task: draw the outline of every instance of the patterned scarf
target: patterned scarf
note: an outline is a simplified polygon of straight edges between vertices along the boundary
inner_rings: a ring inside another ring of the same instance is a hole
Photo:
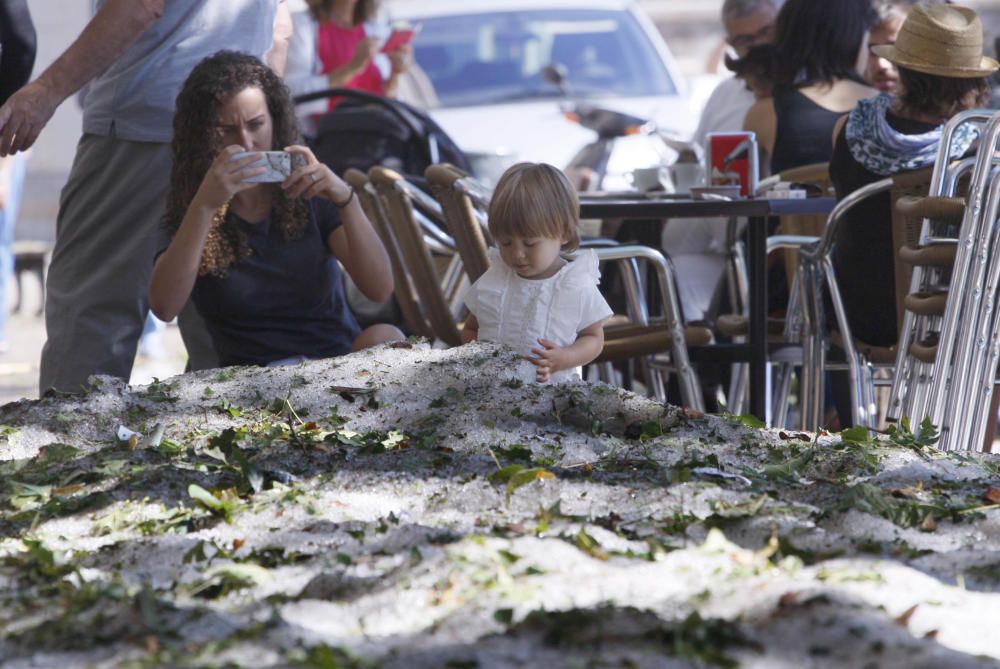
[[[886,114],[893,99],[885,92],[874,98],[861,100],[850,113],[846,125],[846,137],[851,154],[863,167],[876,174],[885,176],[926,167],[936,161],[943,125],[923,134],[910,135],[900,133],[892,128],[886,120]],[[963,155],[978,137],[980,131],[972,124],[962,124],[953,135],[950,159],[954,159]]]

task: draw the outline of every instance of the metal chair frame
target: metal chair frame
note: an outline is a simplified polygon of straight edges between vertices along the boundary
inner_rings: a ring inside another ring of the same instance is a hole
[[[890,409],[894,418],[927,416],[941,431],[940,449],[953,450],[968,448],[978,450],[985,434],[996,366],[997,337],[1000,333],[995,311],[998,270],[993,266],[1000,255],[1000,241],[995,232],[1000,186],[996,181],[998,162],[995,154],[1000,138],[1000,115],[986,110],[971,110],[955,116],[945,127],[932,184],[932,192],[954,189],[955,176],[945,169],[955,130],[964,123],[985,124],[980,136],[980,145],[972,172],[965,212],[958,235],[955,261],[949,284],[949,298],[942,318],[929,321],[908,313],[903,333],[912,338],[899,350],[898,371],[892,392]],[[919,333],[939,326],[940,333],[934,365],[921,364],[908,355],[910,343]],[[928,219],[921,229],[921,243],[940,243],[946,240]],[[911,290],[918,290],[930,280],[940,279],[933,273],[916,269],[911,284]],[[971,438],[963,439],[957,427],[966,427]]]

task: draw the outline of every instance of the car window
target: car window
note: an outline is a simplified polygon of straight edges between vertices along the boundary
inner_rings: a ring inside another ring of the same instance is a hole
[[[484,104],[510,100],[560,95],[558,89],[543,79],[542,72],[547,65],[557,63],[565,68],[567,82],[571,92],[595,96],[656,96],[676,94],[676,88],[657,51],[632,15],[626,11],[580,10],[551,10],[483,13],[415,19],[423,25],[414,42],[415,58],[432,82],[443,106]]]

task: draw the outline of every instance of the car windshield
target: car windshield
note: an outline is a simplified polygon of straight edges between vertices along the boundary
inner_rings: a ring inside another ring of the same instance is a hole
[[[560,95],[558,87],[543,78],[543,69],[550,64],[563,65],[570,94],[593,96],[659,96],[676,94],[676,87],[655,48],[632,15],[626,11],[588,10],[550,10],[483,13],[415,19],[423,25],[414,42],[415,58],[432,82],[443,106],[473,105]]]

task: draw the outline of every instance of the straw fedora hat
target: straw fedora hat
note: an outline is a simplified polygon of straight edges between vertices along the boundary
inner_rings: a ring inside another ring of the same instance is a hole
[[[901,67],[928,74],[958,78],[972,78],[988,76],[1000,67],[996,60],[982,55],[983,31],[981,22],[974,10],[963,6],[938,4],[927,7],[920,5],[913,8],[906,18],[894,44],[873,46],[871,52]]]

